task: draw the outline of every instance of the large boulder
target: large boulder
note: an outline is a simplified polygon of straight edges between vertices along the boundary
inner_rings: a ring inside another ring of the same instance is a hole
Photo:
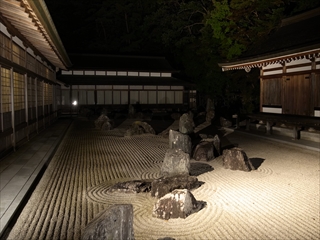
[[[191,192],[187,189],[177,189],[167,194],[161,198],[157,200],[154,206],[152,216],[158,218],[167,220],[171,218],[185,218],[190,215],[200,210],[205,206],[205,202],[198,202],[194,197]]]
[[[189,154],[186,153],[179,149],[168,149],[165,154],[165,155],[162,166],[161,165],[161,170],[160,172],[161,176],[166,176],[185,175],[189,175],[190,167],[190,158]]]
[[[215,114],[214,110],[211,110],[207,112],[206,115],[206,121],[207,123],[211,123],[212,121],[213,118],[214,120]]]
[[[195,125],[193,119],[193,114],[189,113],[185,113],[180,117],[179,124],[179,132],[180,132],[184,134],[189,134],[194,132],[194,129]]]
[[[147,133],[155,135],[156,134],[155,131],[148,123],[140,121],[134,121],[128,130],[127,128],[127,132],[126,130],[125,136],[130,136],[143,134],[147,134]]]
[[[204,137],[203,135],[201,142],[212,142],[212,143],[214,147],[214,156],[220,156],[221,154],[221,141],[218,135],[216,134],[213,138],[211,135]]]
[[[113,205],[101,213],[95,218],[85,227],[84,232],[82,236],[82,240],[96,240],[117,239],[121,240],[123,239],[130,240],[134,240],[133,219],[133,206],[130,204],[121,204],[117,205]]]
[[[113,125],[112,121],[106,121],[102,124],[101,129],[101,130],[106,131],[113,129]]]
[[[241,148],[238,148],[234,147],[236,148],[227,149],[223,151],[223,155],[222,156],[223,160],[223,164],[224,168],[234,170],[248,171],[255,170],[255,169],[249,158],[248,158],[246,154]]]
[[[105,123],[110,121],[110,119],[105,115],[107,114],[102,114],[95,120],[94,124],[95,122],[95,127],[99,129],[103,128],[102,127]]]
[[[193,159],[195,159],[197,161],[203,160],[208,161],[214,159],[214,147],[212,142],[204,141],[202,142],[200,142],[196,147],[193,154]]]
[[[185,134],[183,134],[177,131],[170,129],[169,134],[169,148],[174,149],[180,149],[184,152],[190,154],[191,154],[192,148],[192,140],[190,136]]]
[[[194,189],[200,187],[202,183],[198,181],[197,177],[193,176],[183,175],[179,175],[175,176],[167,177],[162,177],[158,179],[153,180],[151,184],[151,196],[153,197],[160,198],[167,194],[176,189],[187,189],[189,190]]]

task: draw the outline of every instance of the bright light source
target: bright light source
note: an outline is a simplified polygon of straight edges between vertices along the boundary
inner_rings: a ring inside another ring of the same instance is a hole
[[[75,106],[77,105],[77,101],[75,101],[71,104]]]

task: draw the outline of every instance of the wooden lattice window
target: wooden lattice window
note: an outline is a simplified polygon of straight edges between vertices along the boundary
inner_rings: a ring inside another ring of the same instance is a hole
[[[25,85],[24,76],[18,73],[14,72],[13,76],[14,80],[14,107],[15,111],[20,110],[25,108]]]
[[[43,83],[42,81],[38,81],[37,84],[37,98],[38,106],[43,106]]]
[[[34,79],[30,77],[28,79],[28,102],[29,116],[29,120],[37,118],[36,117],[36,88],[35,79]]]
[[[53,92],[52,85],[48,84],[49,83],[44,83],[44,101],[45,105],[49,105],[53,103]]]
[[[28,106],[29,108],[36,107],[36,93],[35,88],[36,90],[35,80],[31,78],[28,78]]]
[[[3,113],[8,112],[9,112],[12,110],[11,99],[11,87],[10,74],[10,70],[5,68],[1,68],[1,96],[2,96],[1,100],[2,108],[1,108]]]
[[[27,55],[27,68],[32,71],[35,72],[36,70],[36,60],[32,55],[28,54]]]
[[[14,62],[22,66],[26,65],[25,64],[25,50],[21,48],[21,47],[14,43],[13,43],[12,47],[13,59],[12,58],[13,62]]]
[[[0,50],[1,56],[7,59],[11,60],[11,42],[10,38],[9,38],[0,32]]]

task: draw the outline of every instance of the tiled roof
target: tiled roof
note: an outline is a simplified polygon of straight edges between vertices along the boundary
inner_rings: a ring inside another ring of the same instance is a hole
[[[4,23],[7,28],[9,28],[9,32],[18,37],[26,44],[24,45],[31,48],[38,54],[40,54],[52,64],[57,67],[63,69],[67,69],[71,64],[67,54],[47,8],[44,0],[5,0],[7,1],[0,0],[0,21]]]
[[[87,54],[69,54],[69,56],[73,65],[71,68],[73,70],[81,69],[82,70],[92,70],[125,71],[132,71],[161,72],[179,72],[170,66],[168,61],[164,57],[142,56],[133,56],[111,55]]]
[[[289,61],[292,59],[303,58],[320,57],[320,7],[312,10],[283,20],[280,27],[275,31],[264,41],[255,45],[247,52],[242,55],[242,57],[234,61],[226,63],[220,63],[219,65],[223,70],[244,69],[249,70],[254,67],[259,67],[267,65],[271,63],[279,63],[282,61]]]

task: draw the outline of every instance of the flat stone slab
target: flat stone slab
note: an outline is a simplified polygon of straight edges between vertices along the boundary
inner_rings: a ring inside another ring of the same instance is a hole
[[[176,189],[187,189],[189,190],[197,188],[201,186],[203,182],[199,182],[197,178],[194,176],[182,175],[178,175],[176,176],[168,177],[164,177],[154,180],[151,185],[151,196],[154,197],[160,198],[167,194],[168,193]]]
[[[131,193],[150,192],[151,190],[151,184],[152,180],[146,181],[148,180],[135,180],[131,181],[121,182],[117,183],[108,189],[108,192],[116,192]]]

